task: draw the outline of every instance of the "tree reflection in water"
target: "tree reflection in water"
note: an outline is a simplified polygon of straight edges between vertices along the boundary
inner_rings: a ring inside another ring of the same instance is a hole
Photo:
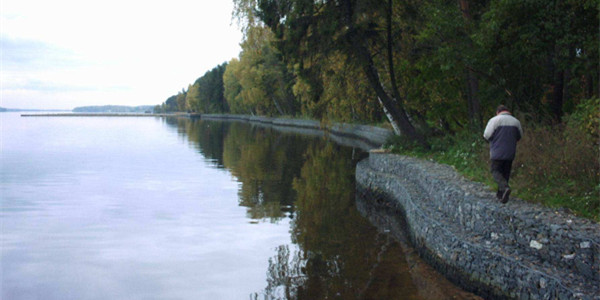
[[[407,269],[406,262],[400,256],[399,246],[386,235],[382,235],[359,214],[355,206],[354,195],[354,162],[352,158],[352,149],[344,148],[329,143],[324,145],[313,144],[307,148],[300,176],[295,179],[293,186],[298,195],[295,205],[297,216],[292,225],[292,239],[298,248],[292,254],[288,246],[280,247],[276,256],[269,261],[268,284],[263,293],[254,295],[255,299],[409,299],[416,292],[407,272],[401,272]]]
[[[325,139],[279,132],[267,127],[231,122],[198,121],[176,122],[179,132],[187,137],[208,160],[214,163],[215,167],[228,169],[240,184],[238,195],[240,205],[248,208],[248,217],[256,222],[265,221],[276,222],[284,218],[292,219],[290,232],[292,244],[279,246],[274,256],[268,261],[267,282],[264,290],[250,295],[251,299],[425,299],[432,295],[446,299],[466,298],[459,289],[423,293],[423,289],[428,289],[432,284],[421,284],[412,271],[414,256],[407,257],[406,243],[400,244],[389,235],[380,233],[356,208],[354,173],[356,162],[366,155],[355,149],[335,145]]]

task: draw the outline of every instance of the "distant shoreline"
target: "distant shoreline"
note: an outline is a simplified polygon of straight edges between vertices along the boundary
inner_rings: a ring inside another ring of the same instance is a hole
[[[169,113],[162,113],[158,114],[152,113],[39,113],[35,114],[21,114],[21,117],[191,117],[195,114],[181,113],[177,114]]]

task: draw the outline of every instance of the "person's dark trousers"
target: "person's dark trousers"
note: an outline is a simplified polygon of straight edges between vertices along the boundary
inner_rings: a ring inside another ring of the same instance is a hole
[[[497,194],[498,198],[501,198],[503,193],[509,186],[508,184],[510,176],[512,165],[513,160],[491,160],[491,172],[493,177],[495,181],[498,185],[498,190]]]

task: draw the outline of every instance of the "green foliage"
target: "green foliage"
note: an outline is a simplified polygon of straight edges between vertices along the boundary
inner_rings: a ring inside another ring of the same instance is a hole
[[[590,138],[598,143],[600,140],[600,98],[590,98],[592,99],[583,100],[577,107],[574,113],[569,116],[566,121],[569,130],[583,132],[589,135]]]
[[[393,9],[393,1],[320,1],[314,2],[298,0],[277,1],[269,0],[258,0],[257,15],[277,36],[277,47],[288,62],[294,65],[297,74],[302,81],[302,89],[297,89],[305,92],[309,102],[305,107],[317,113],[317,117],[327,116],[328,112],[322,111],[328,106],[320,101],[326,101],[330,83],[327,74],[331,61],[335,61],[341,57],[349,70],[363,73],[358,84],[362,83],[376,95],[381,112],[384,112],[396,132],[402,132],[411,138],[425,144],[424,137],[415,128],[405,109],[405,102],[395,75],[394,50],[398,49],[398,43],[394,43]]]
[[[171,96],[162,104],[154,108],[154,111],[163,113],[174,112],[182,112],[219,113],[229,112],[229,107],[224,95],[224,88],[223,77],[227,64],[226,62],[208,71],[195,81],[194,84],[189,85],[187,91],[184,89],[176,95]]]
[[[469,80],[474,81],[475,88],[479,88],[478,77],[474,75],[472,69],[477,68],[477,52],[470,35],[476,23],[476,17],[482,9],[470,1],[470,7],[463,13],[459,8],[456,2],[442,1],[432,1],[421,4],[415,3],[403,9],[414,13],[408,16],[406,12],[399,12],[404,33],[407,37],[402,49],[406,52],[402,56],[401,71],[400,75],[406,87],[407,98],[412,100],[407,105],[414,115],[422,116],[428,127],[436,131],[454,132],[470,124],[481,126],[481,109],[471,108],[473,101],[479,108],[481,104],[481,90],[472,91],[468,89]],[[469,13],[468,17],[463,15]]]
[[[298,111],[298,104],[292,93],[291,86],[294,78],[282,60],[278,50],[272,46],[273,34],[266,28],[257,26],[248,28],[244,42],[241,44],[243,51],[240,55],[240,60],[233,59],[231,70],[226,71],[225,93],[228,103],[230,103],[232,112],[265,115],[295,115]]]
[[[242,78],[240,61],[234,57],[228,64],[223,76],[224,88],[224,96],[230,108],[230,112],[236,114],[251,114],[252,110],[250,104],[244,101],[242,94],[242,86],[239,79]]]
[[[577,104],[578,100],[598,95],[598,1],[593,1],[596,5],[582,5],[581,1],[574,0],[562,1],[535,0],[531,1],[507,0],[503,1],[491,1],[489,7],[483,14],[479,29],[474,32],[477,47],[481,49],[482,59],[487,67],[484,71],[490,78],[491,88],[496,88],[496,95],[502,95],[501,90],[505,90],[507,103],[531,114],[538,121],[550,119],[560,120],[565,109]]]
[[[368,87],[367,81],[360,69],[347,65],[345,56],[338,52],[330,55],[328,59],[319,63],[318,80],[323,84],[319,86],[320,91],[316,92],[310,82],[304,78],[299,78],[293,87],[294,95],[299,99],[303,115],[310,116],[314,118],[325,120],[334,120],[346,122],[358,122],[360,123],[381,121],[383,116],[378,102],[375,96]]]
[[[183,111],[187,111],[189,106],[188,107],[187,98],[187,93],[185,90],[177,94],[176,98],[175,96],[176,111],[182,112]]]
[[[160,112],[165,113],[181,111],[178,107],[178,98],[181,98],[180,94],[185,93],[185,91],[181,91],[178,95],[174,95],[168,98],[161,106]]]
[[[584,217],[600,220],[600,173],[598,127],[600,109],[598,99],[591,99],[582,103],[574,113],[570,116],[566,125],[546,125],[524,124],[525,135],[518,145],[517,156],[513,164],[511,183],[515,196],[531,202],[541,203],[547,206],[567,208]],[[456,134],[436,138],[431,141],[432,147],[430,152],[400,138],[393,139],[385,146],[394,152],[433,160],[453,166],[469,179],[485,183],[492,189],[496,187],[489,171],[489,150],[479,132],[463,131]]]
[[[204,113],[222,113],[230,111],[224,96],[224,88],[223,77],[227,64],[228,63],[224,63],[207,72],[201,77],[196,80],[193,85],[190,85],[186,96],[187,109],[195,112]]]
[[[559,206],[569,208],[579,214],[596,219],[600,218],[600,204],[598,200],[598,185],[600,178],[600,171],[598,141],[582,130],[575,127],[555,126],[535,126],[529,129],[518,147],[519,154],[514,163],[514,177],[518,193],[528,200],[543,203],[550,206]]]
[[[206,73],[207,87],[202,88],[198,81],[188,87],[186,100],[178,99],[176,107],[165,105],[164,111],[191,110],[202,112],[228,111],[245,114],[303,116],[320,119],[359,122],[380,122],[384,114],[383,105],[406,134],[413,125],[420,132],[428,135],[457,133],[467,128],[480,129],[483,125],[482,115],[492,112],[499,103],[506,104],[530,121],[545,124],[557,124],[584,99],[597,98],[599,93],[597,31],[598,15],[598,0],[533,1],[503,0],[469,1],[420,0],[400,1],[368,1],[234,0],[234,16],[242,26],[245,37],[240,57],[232,60],[222,75],[224,101],[214,92],[215,81]]]
[[[327,120],[380,123],[385,116],[392,117],[390,123],[405,134],[393,143],[396,151],[428,156],[453,165],[473,178],[490,182],[485,146],[480,137],[484,115],[491,115],[498,104],[506,104],[519,116],[526,128],[526,134],[519,147],[520,157],[515,163],[514,189],[526,199],[569,207],[584,215],[597,212],[597,205],[586,204],[586,200],[598,187],[597,171],[600,109],[599,96],[598,0],[529,1],[515,0],[456,1],[434,0],[340,1],[266,0],[234,0],[234,15],[242,25],[245,37],[239,57],[208,72],[185,90],[170,98],[158,109],[163,112],[190,110],[204,113],[223,112],[277,116],[300,116]],[[575,200],[563,201],[562,194]],[[426,151],[428,143],[434,152]]]

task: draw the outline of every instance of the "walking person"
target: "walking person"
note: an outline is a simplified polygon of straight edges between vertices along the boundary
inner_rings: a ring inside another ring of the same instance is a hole
[[[512,116],[507,107],[500,105],[496,111],[496,116],[489,120],[485,129],[483,137],[490,143],[491,172],[495,181],[498,185],[497,198],[503,203],[508,202],[511,191],[509,185],[509,181],[512,164],[516,154],[516,147],[517,143],[521,138],[523,134],[522,128],[519,120]]]

